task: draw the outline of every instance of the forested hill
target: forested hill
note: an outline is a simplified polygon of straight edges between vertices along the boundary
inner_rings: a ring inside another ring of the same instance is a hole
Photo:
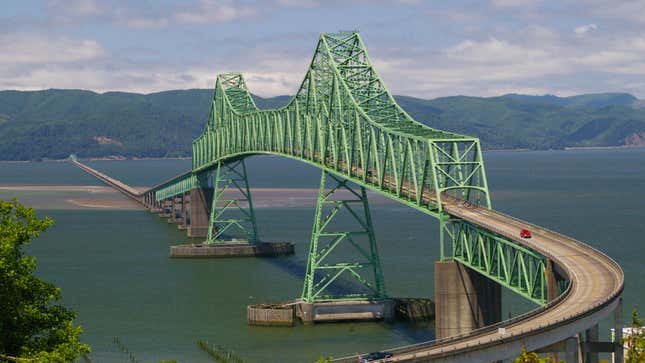
[[[63,158],[74,152],[82,157],[118,156],[133,157],[161,157],[190,156],[192,140],[201,133],[208,113],[212,90],[195,89],[161,92],[147,95],[121,92],[96,93],[82,90],[0,91],[0,160],[33,160],[45,158]],[[519,148],[540,149],[561,148],[569,146],[600,146],[645,145],[645,103],[628,94],[608,93],[575,96],[571,97],[511,95],[488,98],[457,96],[427,100],[402,96],[395,97],[401,106],[416,119],[433,127],[480,137],[485,149],[510,149]],[[290,99],[288,95],[271,98],[255,98],[259,108],[284,106]]]

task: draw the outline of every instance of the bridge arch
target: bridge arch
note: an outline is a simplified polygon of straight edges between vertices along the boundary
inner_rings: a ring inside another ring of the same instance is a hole
[[[373,67],[362,41],[356,32],[321,35],[309,68],[295,97],[285,106],[275,110],[258,110],[241,74],[224,74],[218,76],[208,121],[203,132],[193,143],[192,171],[149,190],[159,201],[199,186],[201,179],[224,161],[259,154],[273,154],[300,160],[435,217],[440,221],[442,250],[445,236],[452,248],[445,258],[456,260],[541,306],[539,310],[503,325],[511,332],[509,336],[497,336],[490,328],[445,342],[455,347],[451,354],[465,361],[476,352],[487,352],[490,361],[504,357],[486,351],[487,344],[516,344],[524,338],[529,348],[554,343],[541,332],[547,331],[571,335],[572,329],[591,326],[617,305],[623,288],[623,274],[618,265],[605,255],[572,239],[492,210],[480,142],[475,138],[434,129],[414,120],[398,106]],[[549,304],[548,275],[552,264],[557,265],[570,284],[559,291],[557,300]],[[447,357],[440,344],[435,347],[425,346],[415,347],[412,351],[421,351],[432,357]],[[519,230],[526,227],[535,232],[531,241],[519,239]],[[594,276],[602,281],[590,283],[585,275]],[[588,261],[576,260],[575,255],[584,256]]]

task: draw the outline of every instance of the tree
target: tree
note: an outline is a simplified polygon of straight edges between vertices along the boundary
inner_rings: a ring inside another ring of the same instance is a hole
[[[540,357],[537,353],[533,352],[527,352],[526,348],[523,344],[521,354],[514,361],[514,363],[548,363],[550,360],[547,358],[540,358]]]
[[[631,334],[623,339],[622,343],[627,345],[627,352],[625,358],[625,363],[638,363],[645,362],[645,329],[643,326],[643,320],[639,318],[637,310],[635,308],[632,312]]]
[[[22,248],[53,224],[53,220],[47,217],[40,219],[36,217],[35,211],[20,204],[15,199],[10,202],[0,200],[0,362],[70,362],[89,352],[91,348],[79,340],[82,329],[72,323],[75,316],[74,312],[54,303],[60,298],[60,289],[52,284],[32,275],[36,268],[36,258],[24,255]]]

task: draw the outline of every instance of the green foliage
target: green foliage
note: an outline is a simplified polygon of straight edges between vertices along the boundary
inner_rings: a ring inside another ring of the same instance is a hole
[[[324,357],[319,357],[319,360],[318,358],[317,363],[330,363],[332,362],[331,357],[323,358]]]
[[[212,96],[212,90],[169,91],[145,95],[119,92],[98,93],[75,90],[26,91],[0,91],[0,160],[38,160],[44,158],[62,159],[73,153],[78,153],[80,157],[98,157],[112,155],[131,157],[167,157],[191,155],[191,143],[203,130]],[[505,149],[522,148],[537,149],[562,148],[566,146],[609,146],[622,145],[630,135],[645,133],[645,108],[637,108],[638,101],[631,95],[608,93],[569,97],[508,95],[488,98],[458,96],[427,100],[402,96],[395,97],[398,103],[417,120],[435,128],[479,137],[485,149]],[[274,108],[282,106],[290,100],[289,95],[265,99],[253,97],[259,108]]]
[[[527,352],[526,347],[522,345],[522,351],[520,355],[514,361],[514,363],[548,363],[550,360],[547,358],[540,358],[540,357],[537,353],[531,352]]]
[[[624,338],[622,343],[627,345],[628,348],[625,357],[625,363],[640,363],[645,362],[645,329],[643,326],[643,320],[639,318],[637,310],[633,308],[632,315],[632,320],[631,324],[632,332],[630,336]]]
[[[15,200],[8,202],[0,200],[0,353],[7,361],[11,357],[27,358],[37,362],[70,362],[91,351],[89,347],[78,340],[82,331],[80,327],[75,327],[72,323],[75,313],[59,305],[51,304],[60,298],[60,289],[32,275],[37,266],[35,258],[24,255],[22,248],[50,226],[54,222],[49,218],[38,219],[33,209],[24,207]]]

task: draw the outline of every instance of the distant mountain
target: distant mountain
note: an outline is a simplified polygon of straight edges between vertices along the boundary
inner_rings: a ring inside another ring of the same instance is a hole
[[[51,90],[38,91],[0,91],[0,160],[32,160],[44,158],[63,158],[74,152],[83,157],[97,157],[115,155],[130,157],[157,157],[190,156],[191,142],[203,129],[213,91],[199,89],[169,91],[144,95],[135,93],[111,92],[101,94],[80,90]],[[432,127],[479,137],[485,149],[512,149],[516,148],[545,149],[573,146],[600,146],[645,145],[645,103],[626,93],[603,93],[568,97],[519,95],[515,94],[487,98],[458,96],[428,100],[404,96],[395,96],[396,100],[414,118]],[[259,108],[275,108],[287,104],[292,96],[265,98],[254,96]]]

